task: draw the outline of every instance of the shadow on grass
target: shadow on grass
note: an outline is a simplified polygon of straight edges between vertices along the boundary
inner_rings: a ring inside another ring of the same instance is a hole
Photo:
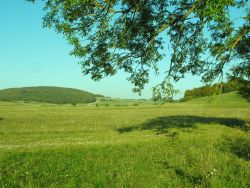
[[[183,180],[183,178],[188,180],[195,188],[197,184],[198,185],[201,185],[204,180],[203,176],[202,176],[199,174],[198,173],[194,175],[189,174],[183,170],[181,169],[176,168],[175,171],[176,175],[182,178]]]
[[[193,172],[188,172],[181,168],[176,166],[172,166],[166,161],[164,161],[163,164],[164,168],[173,170],[177,176],[181,178],[183,181],[184,179],[187,180],[192,186],[193,187],[201,186],[204,187],[210,187],[209,179],[204,176],[204,175],[199,172],[191,173]]]
[[[120,133],[126,133],[131,132],[135,130],[153,130],[157,132],[157,134],[162,134],[167,132],[169,128],[176,128],[180,129],[187,128],[196,128],[195,125],[196,123],[213,124],[219,124],[231,127],[239,128],[243,130],[247,130],[249,129],[247,126],[245,121],[240,119],[234,118],[226,118],[210,117],[190,116],[167,116],[165,117],[160,117],[153,119],[150,120],[140,125],[119,128],[116,130]]]
[[[2,119],[4,118],[0,117],[0,121],[4,120]]]
[[[248,161],[250,161],[250,139],[240,138],[233,139],[231,138],[226,138],[223,146],[225,147],[223,148],[230,152],[237,156],[237,157],[242,158]]]

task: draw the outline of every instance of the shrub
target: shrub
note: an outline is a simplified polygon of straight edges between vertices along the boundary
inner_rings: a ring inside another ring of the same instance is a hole
[[[190,100],[194,98],[190,96],[185,96],[184,98],[180,99],[180,102],[185,102]]]
[[[249,101],[250,101],[250,82],[248,83],[247,83],[239,89],[239,93],[245,98]]]

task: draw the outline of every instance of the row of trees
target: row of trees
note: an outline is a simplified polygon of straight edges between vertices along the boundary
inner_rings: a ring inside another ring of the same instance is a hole
[[[221,83],[212,85],[207,85],[197,88],[195,88],[191,90],[186,90],[184,96],[181,100],[183,102],[188,101],[195,98],[208,96],[222,94],[222,93],[226,93],[234,91],[239,91],[239,92],[241,95],[249,100],[250,100],[250,81],[245,80],[237,78],[238,79],[232,79],[229,81],[225,83]]]

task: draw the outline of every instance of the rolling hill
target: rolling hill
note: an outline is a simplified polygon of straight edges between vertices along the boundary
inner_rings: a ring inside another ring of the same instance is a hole
[[[184,103],[191,104],[198,104],[213,105],[227,107],[225,106],[242,107],[249,107],[250,105],[250,103],[244,98],[236,91],[234,92],[225,93],[220,95],[215,95],[203,97],[199,97],[186,102]]]
[[[93,94],[85,91],[69,88],[56,87],[40,86],[38,87],[33,87],[13,88],[1,90],[0,91],[0,101],[30,101],[41,102],[59,104],[65,104],[69,103],[73,104],[80,103],[88,103],[95,102],[98,95]]]

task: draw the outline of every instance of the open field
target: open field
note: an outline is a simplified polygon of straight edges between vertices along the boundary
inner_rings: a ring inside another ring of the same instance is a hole
[[[221,187],[235,187],[246,188],[250,187],[250,104],[235,93],[229,93],[215,99],[207,98],[196,99],[191,102],[159,105],[145,104],[123,106],[115,105],[95,107],[95,104],[87,105],[58,105],[34,103],[18,103],[0,102],[0,187]]]

